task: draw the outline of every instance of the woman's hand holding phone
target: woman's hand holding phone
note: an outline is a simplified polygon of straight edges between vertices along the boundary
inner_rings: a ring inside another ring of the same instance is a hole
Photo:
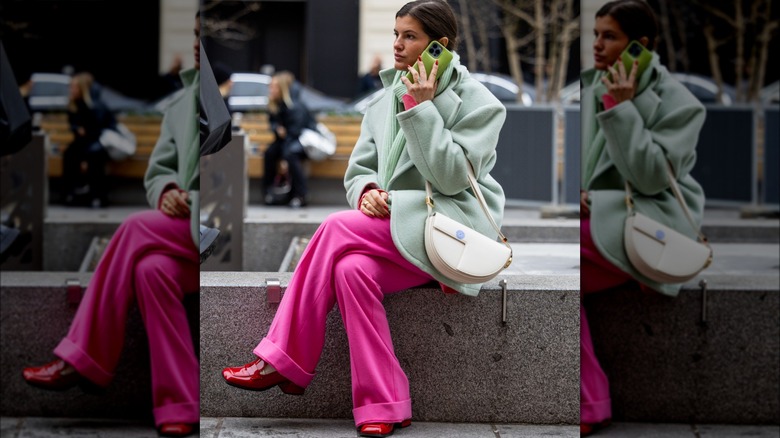
[[[602,80],[606,87],[608,92],[615,100],[617,104],[627,100],[631,100],[635,96],[637,83],[636,77],[639,63],[635,60],[629,73],[626,72],[626,68],[622,62],[617,62],[617,69],[613,66],[609,67],[610,75],[604,76]]]
[[[626,47],[621,54],[615,65],[608,67],[609,73],[601,80],[607,88],[609,94],[614,100],[616,104],[632,99],[636,93],[637,83],[638,79],[651,64],[653,55],[643,44],[636,40],[632,40]]]
[[[417,64],[420,72],[412,66],[408,66],[408,70],[414,79],[414,83],[410,82],[406,76],[402,76],[401,80],[406,86],[408,94],[418,103],[433,99],[437,85],[438,60],[434,62],[430,74],[427,74],[425,64],[419,56]]]

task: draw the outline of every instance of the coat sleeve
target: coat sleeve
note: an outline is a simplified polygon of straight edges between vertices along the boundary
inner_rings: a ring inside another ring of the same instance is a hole
[[[158,202],[165,188],[171,184],[178,184],[178,154],[176,145],[171,131],[164,118],[162,124],[161,133],[150,157],[148,166],[144,179],[144,184],[147,194],[147,200],[152,208],[157,208]]]
[[[495,159],[495,152],[500,132],[506,116],[506,108],[486,89],[479,89],[473,87],[460,96],[453,91],[443,93],[437,97],[437,102],[427,101],[399,114],[398,119],[406,138],[406,149],[415,166],[437,191],[447,196],[455,195],[469,187],[467,175],[467,159],[472,165],[477,178],[489,170]],[[448,122],[448,111],[459,111],[452,122]]]
[[[381,189],[378,183],[378,154],[377,147],[368,122],[369,115],[365,115],[361,124],[361,129],[359,137],[350,157],[344,179],[344,183],[347,193],[347,200],[352,209],[357,208],[358,203],[365,188],[370,185]]]
[[[623,178],[629,181],[635,189],[646,195],[654,195],[667,189],[669,185],[665,170],[667,159],[671,164],[677,179],[681,179],[689,173],[695,163],[695,149],[698,142],[698,137],[706,116],[704,106],[681,85],[668,76],[658,90],[648,89],[630,101],[625,101],[608,110],[597,115],[597,120],[606,137],[606,150]]]

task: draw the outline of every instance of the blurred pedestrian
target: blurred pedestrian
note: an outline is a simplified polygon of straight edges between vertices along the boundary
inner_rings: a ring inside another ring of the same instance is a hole
[[[292,207],[298,207],[305,206],[308,201],[307,179],[303,165],[306,155],[303,146],[298,139],[304,128],[316,129],[316,121],[300,98],[300,87],[295,87],[295,76],[290,71],[282,71],[273,75],[269,87],[269,99],[268,106],[270,126],[274,134],[274,140],[268,147],[264,153],[264,200],[267,205],[286,204]],[[279,166],[282,159],[286,164],[287,174],[290,184],[290,192],[282,199],[278,199],[274,196],[273,187],[279,183]]]
[[[469,190],[468,167],[473,167],[490,215],[500,225],[505,201],[503,189],[489,174],[496,161],[496,147],[507,109],[483,85],[472,79],[454,51],[457,45],[457,18],[444,0],[422,0],[405,4],[395,15],[394,68],[380,72],[386,92],[368,108],[345,177],[348,201],[353,209],[329,215],[308,243],[282,299],[268,333],[253,351],[258,358],[242,366],[225,368],[222,375],[228,384],[245,389],[264,390],[278,385],[285,394],[302,394],[312,379],[324,344],[327,315],[337,302],[349,340],[352,376],[353,416],[360,436],[382,437],[391,435],[396,428],[410,425],[412,412],[409,382],[393,350],[390,330],[382,302],[385,295],[436,281],[447,291],[477,296],[482,285],[457,283],[438,272],[426,256],[423,234],[428,211],[426,204],[426,179],[433,184],[435,205],[469,220],[472,226],[487,235],[496,233],[474,193]],[[438,78],[438,64],[427,73],[419,57],[433,39],[453,52],[453,59]],[[411,72],[414,83],[405,78]]]
[[[69,125],[74,137],[63,154],[63,192],[65,205],[87,205],[97,208],[107,205],[107,190],[108,180],[106,168],[110,156],[99,140],[103,129],[116,129],[116,118],[101,99],[99,86],[95,83],[93,75],[88,72],[81,72],[74,75],[71,80],[67,113]]]
[[[154,422],[162,436],[184,436],[196,432],[199,421],[199,367],[183,301],[185,295],[199,291],[198,245],[199,241],[199,130],[198,125],[200,22],[196,15],[194,52],[195,68],[181,71],[185,91],[168,107],[163,118],[160,136],[152,153],[144,181],[148,200],[154,209],[131,215],[122,223],[111,239],[97,266],[67,334],[53,351],[57,359],[45,365],[25,368],[22,375],[30,385],[51,390],[64,390],[78,385],[106,387],[111,381],[121,356],[127,317],[132,306],[137,303],[146,328],[150,352]]]
[[[374,91],[382,88],[382,82],[379,73],[382,69],[382,59],[378,54],[373,60],[370,69],[361,77],[357,95],[358,97],[366,95]]]
[[[671,164],[684,198],[696,221],[700,223],[705,200],[703,190],[690,174],[695,162],[697,139],[705,118],[705,108],[684,86],[672,78],[654,51],[649,65],[642,74],[637,74],[638,62],[627,70],[621,62],[614,66],[630,42],[634,40],[653,51],[658,30],[655,14],[644,0],[618,0],[607,3],[596,13],[593,50],[595,68],[582,73],[583,166],[581,200],[581,282],[583,294],[601,291],[630,282],[638,282],[641,290],[676,296],[681,284],[663,284],[641,275],[630,263],[624,249],[624,224],[627,214],[625,183],[629,182],[634,192],[634,209],[695,238],[696,230],[692,230],[670,186],[666,171],[667,163]],[[608,380],[594,352],[585,309],[581,307],[581,435],[588,435],[610,423],[612,414]]]
[[[172,60],[170,65],[166,71],[161,74],[159,74],[156,81],[151,89],[152,95],[149,96],[150,100],[155,100],[163,98],[183,88],[183,84],[180,77],[180,74],[183,68],[183,62],[182,57],[177,53]]]

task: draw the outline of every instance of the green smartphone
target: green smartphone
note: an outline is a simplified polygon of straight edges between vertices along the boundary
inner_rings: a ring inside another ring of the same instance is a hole
[[[433,40],[422,53],[421,57],[427,74],[430,75],[431,70],[435,61],[439,61],[436,79],[437,77],[437,80],[446,69],[453,57],[452,53],[437,41]],[[415,82],[410,71],[406,77],[413,83]],[[419,73],[418,63],[415,63],[415,67],[418,68]]]
[[[649,65],[652,59],[652,52],[650,51],[637,41],[633,39],[621,54],[620,60],[615,63],[613,67],[619,72],[619,62],[623,62],[625,69],[626,75],[630,75],[631,70],[633,66],[634,61],[638,59],[638,63],[636,75],[637,80]]]

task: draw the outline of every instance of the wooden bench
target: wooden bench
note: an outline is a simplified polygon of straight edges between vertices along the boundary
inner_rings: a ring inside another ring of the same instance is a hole
[[[322,178],[339,179],[343,178],[347,168],[349,158],[360,134],[362,116],[322,116],[317,120],[323,123],[335,134],[337,141],[337,148],[334,155],[322,161],[306,161],[308,176],[314,178]],[[274,138],[270,128],[267,115],[260,113],[247,113],[242,117],[241,126],[249,138],[250,146],[248,153],[248,174],[250,178],[261,178],[264,172],[263,153]]]
[[[116,120],[125,124],[136,137],[137,147],[135,154],[131,157],[122,161],[109,161],[108,175],[126,178],[143,178],[147,168],[149,158],[158,139],[162,120],[162,115],[119,115]],[[51,148],[47,153],[48,161],[48,175],[50,177],[62,177],[62,154],[73,140],[73,134],[70,129],[66,113],[52,113],[45,115],[41,123],[41,129],[48,134]]]
[[[322,161],[307,161],[307,171],[310,177],[339,179],[343,178],[352,150],[358,139],[362,120],[362,116],[325,116],[318,119],[323,123],[337,136],[337,149],[334,155]],[[149,115],[124,115],[118,117],[118,121],[122,122],[136,135],[137,149],[135,155],[123,161],[110,161],[108,174],[126,178],[143,178],[147,167],[149,158],[160,133],[161,116]],[[242,119],[241,126],[249,137],[250,147],[248,151],[248,177],[253,178],[261,178],[263,174],[263,153],[274,138],[270,128],[267,115],[263,113],[245,113]],[[49,135],[51,149],[48,153],[48,177],[62,177],[62,153],[73,139],[65,113],[46,114],[41,123],[41,129]]]

